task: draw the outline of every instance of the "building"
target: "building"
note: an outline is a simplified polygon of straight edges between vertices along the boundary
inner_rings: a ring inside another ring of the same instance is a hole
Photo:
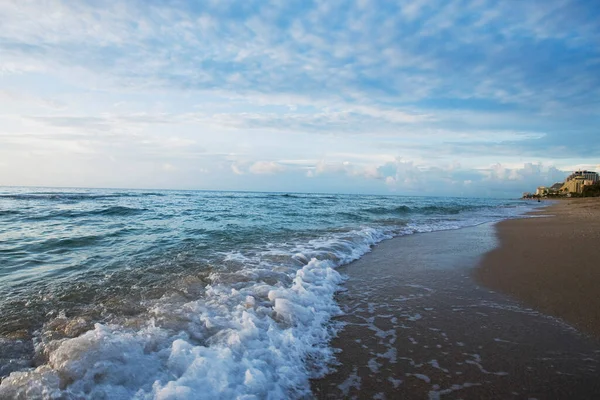
[[[576,171],[567,177],[565,183],[580,177],[584,179],[585,180],[589,180],[593,182],[594,183],[600,181],[600,177],[599,174],[593,171],[589,171],[585,170],[581,171],[580,169],[580,171]]]
[[[597,172],[584,170],[580,170],[574,172],[566,178],[565,182],[556,183],[549,187],[541,186],[536,189],[535,194],[530,196],[540,197],[555,196],[571,196],[571,194],[582,194],[584,191],[584,187],[588,186],[592,186],[600,183],[600,177]],[[523,197],[527,197],[525,193]]]
[[[555,196],[560,194],[560,190],[563,186],[564,184],[563,182],[559,182],[552,185],[552,186],[548,188],[548,193],[546,193],[550,196]]]
[[[583,175],[579,175],[567,180],[561,188],[560,191],[561,194],[578,193],[583,193],[583,188],[586,184],[589,185],[593,184],[593,181],[585,179]]]

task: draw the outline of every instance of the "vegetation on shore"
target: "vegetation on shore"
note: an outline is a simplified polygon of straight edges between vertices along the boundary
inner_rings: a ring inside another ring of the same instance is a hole
[[[592,185],[588,185],[583,187],[583,190],[581,194],[576,197],[600,197],[600,182],[597,182]]]

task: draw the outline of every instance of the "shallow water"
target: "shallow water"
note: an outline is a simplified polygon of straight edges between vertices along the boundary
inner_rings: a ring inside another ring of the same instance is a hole
[[[600,399],[600,342],[583,334],[561,321],[530,308],[509,297],[479,285],[470,277],[481,256],[497,245],[495,228],[489,223],[456,232],[438,232],[401,237],[380,244],[374,252],[349,265],[338,269],[348,276],[342,292],[335,296],[344,314],[334,319],[345,326],[329,344],[337,349],[335,371],[323,378],[312,381],[315,397],[322,399],[356,398],[411,399]],[[377,271],[370,271],[370,265],[378,265]]]
[[[341,312],[333,297],[343,279],[335,268],[363,256],[375,244],[392,236],[465,227],[521,215],[535,206],[519,201],[477,199],[265,193],[0,188],[0,377],[0,398],[59,396],[63,398],[106,395],[110,398],[196,398],[269,397],[301,397],[310,395],[309,379],[324,374],[333,355],[327,343],[336,329],[329,319]]]

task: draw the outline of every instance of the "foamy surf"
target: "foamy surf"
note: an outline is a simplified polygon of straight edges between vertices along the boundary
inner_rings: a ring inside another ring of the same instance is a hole
[[[319,377],[326,373],[334,355],[328,343],[335,329],[330,319],[341,312],[333,298],[343,278],[334,268],[358,258],[378,242],[391,235],[368,228],[338,238],[334,236],[308,244],[306,253],[295,253],[293,258],[307,263],[289,276],[291,284],[265,284],[260,269],[243,271],[259,280],[207,285],[200,299],[184,302],[176,296],[162,298],[150,307],[146,317],[148,322],[128,321],[124,324],[95,324],[94,328],[75,338],[45,341],[42,335],[36,346],[36,352],[48,361],[32,371],[14,372],[0,383],[0,398],[28,398],[195,399],[204,398],[208,399],[301,398],[311,396],[309,379]],[[328,255],[327,259],[308,258],[312,252]],[[218,283],[222,278],[216,273],[210,279]]]

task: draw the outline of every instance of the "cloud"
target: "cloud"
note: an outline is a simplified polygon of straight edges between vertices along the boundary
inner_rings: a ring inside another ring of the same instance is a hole
[[[172,172],[177,171],[178,168],[173,165],[169,163],[164,163],[163,166],[163,170],[167,171],[168,172]]]
[[[255,174],[272,174],[285,171],[285,167],[278,163],[271,161],[258,161],[254,163],[249,167],[249,172]]]
[[[4,2],[0,9],[4,24],[0,36],[5,50],[9,50],[14,63],[22,59],[24,68],[32,60],[48,69],[75,67],[110,76],[114,84],[136,87],[151,85],[172,88],[210,90],[215,88],[232,92],[296,93],[326,98],[331,93],[340,93],[348,98],[374,96],[392,100],[415,101],[430,97],[486,98],[503,103],[526,104],[555,102],[564,106],[598,95],[598,84],[597,67],[599,27],[594,22],[600,11],[589,3],[552,0],[542,9],[527,1],[509,5],[490,1],[465,1],[459,5],[438,1],[421,1],[398,5],[376,0],[367,10],[355,2],[342,2],[328,5],[305,3],[273,4],[249,2],[239,11],[240,3],[201,2],[196,5],[173,1],[154,3],[131,1],[112,3],[80,2],[76,5],[58,0],[49,3]]]
[[[559,181],[563,181],[570,172],[559,169],[554,166],[540,163],[528,163],[512,166],[497,164],[475,170],[463,168],[459,163],[444,166],[444,168],[418,165],[411,161],[407,161],[399,159],[376,166],[360,167],[346,163],[337,164],[320,162],[314,168],[308,171],[308,176],[313,178],[323,174],[332,174],[363,177],[384,182],[392,191],[407,194],[426,194],[433,195],[450,194],[475,196],[479,195],[516,196],[520,191],[531,190],[540,185],[549,185]]]
[[[270,175],[285,172],[288,168],[282,164],[278,162],[272,161],[234,161],[230,166],[232,172],[236,175],[254,174],[257,175]]]
[[[395,111],[380,110],[381,116],[378,118],[373,115],[375,107],[371,107],[368,114],[361,113],[348,110],[323,110],[310,112],[280,113],[254,112],[206,114],[199,113],[187,116],[198,122],[202,122],[213,126],[234,129],[255,129],[304,132],[329,132],[359,133],[383,131],[388,131],[425,119],[426,117]]]
[[[566,171],[562,171],[551,165],[544,165],[540,163],[526,163],[521,167],[512,168],[499,164],[495,164],[487,169],[481,169],[485,177],[484,180],[491,181],[497,183],[505,183],[516,182],[519,184],[526,183],[532,185],[560,181],[564,180]]]
[[[191,158],[209,156],[205,148],[200,144],[198,139],[181,132],[176,134],[167,132],[161,128],[169,126],[168,131],[177,130],[186,122],[176,115],[141,113],[120,114],[100,113],[95,116],[83,115],[69,115],[60,113],[63,115],[42,116],[18,115],[0,115],[0,123],[4,124],[4,129],[0,134],[0,148],[10,146],[14,152],[26,152],[53,153],[63,156],[75,153],[104,154],[114,156],[161,159],[168,158]]]
[[[239,175],[243,175],[246,173],[241,166],[236,163],[232,163],[234,164],[231,164],[231,169],[234,174]]]
[[[0,153],[11,166],[32,155],[43,155],[49,164],[71,164],[75,170],[101,165],[99,160],[114,159],[139,172],[171,164],[170,178],[181,179],[185,171],[204,170],[235,183],[276,181],[279,177],[310,176],[312,182],[333,177],[394,190],[417,190],[432,179],[439,189],[460,187],[520,190],[536,179],[549,179],[571,165],[594,165],[600,154],[596,127],[600,125],[600,24],[600,9],[592,2],[549,0],[541,7],[534,1],[519,2],[418,0],[398,3],[376,0],[325,2],[233,2],[169,0],[159,2],[132,0],[110,2],[53,0],[44,2],[0,1],[0,104]],[[30,166],[15,174],[0,175],[0,183],[40,174]]]
[[[307,177],[311,178],[326,174],[342,174],[351,177],[358,177],[370,179],[381,179],[382,177],[375,165],[356,164],[349,161],[337,162],[328,162],[324,160],[320,160],[313,166],[308,169],[306,173]]]
[[[23,91],[5,90],[0,89],[0,102],[3,103],[16,103],[14,102],[22,103],[29,107],[40,107],[53,110],[63,110],[66,108],[66,104],[58,99],[48,98],[42,98]]]

